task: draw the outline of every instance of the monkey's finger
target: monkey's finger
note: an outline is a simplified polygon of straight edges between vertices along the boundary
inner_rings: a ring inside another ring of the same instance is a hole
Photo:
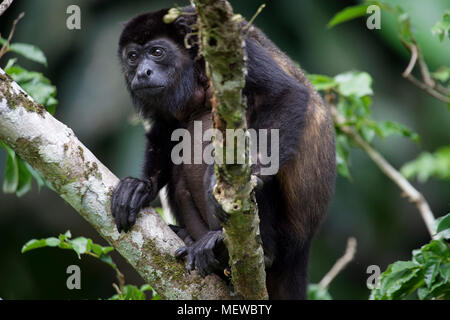
[[[129,207],[128,224],[128,228],[130,228],[134,225],[138,211],[142,208],[143,204],[147,201],[149,197],[146,193],[145,183],[140,183],[137,187],[134,192],[130,201]]]
[[[128,217],[130,213],[130,207],[129,205],[135,189],[137,186],[136,181],[131,180],[127,180],[124,185],[122,189],[122,191],[120,195],[119,205],[120,211],[119,218],[120,216],[120,223],[123,230],[127,232],[129,228],[128,223]]]
[[[180,248],[175,251],[175,255],[176,259],[180,259],[184,258],[187,254],[188,252],[188,248],[185,246]]]
[[[145,202],[147,202],[149,198],[149,195],[146,195],[142,196],[136,206],[137,207],[131,207],[129,212],[128,221],[128,227],[130,228],[134,225],[136,221],[137,215]]]
[[[119,210],[119,202],[120,198],[121,188],[123,184],[121,180],[114,191],[111,202],[111,212],[114,217],[116,216]]]
[[[191,253],[193,252],[189,252],[187,256],[187,266],[186,268],[189,272],[194,270],[195,268],[195,258],[193,254]]]

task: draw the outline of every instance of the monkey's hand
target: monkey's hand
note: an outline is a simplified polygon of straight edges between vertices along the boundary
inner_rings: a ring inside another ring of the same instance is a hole
[[[154,198],[156,194],[153,189],[150,181],[146,181],[130,177],[122,179],[114,191],[111,202],[111,212],[115,220],[116,225],[119,232],[123,230],[126,232],[135,224],[137,215],[142,208],[147,207]]]
[[[202,238],[195,242],[179,249],[175,253],[175,258],[180,259],[187,257],[187,269],[189,272],[195,269],[197,269],[200,275],[203,277],[216,271],[220,270],[221,264],[216,257],[215,250],[221,250],[225,248],[223,241],[222,231],[208,231]]]

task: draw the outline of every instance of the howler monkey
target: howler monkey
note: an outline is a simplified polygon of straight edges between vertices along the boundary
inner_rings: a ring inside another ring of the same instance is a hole
[[[146,133],[147,145],[142,179],[128,177],[120,181],[112,196],[111,209],[119,231],[128,231],[135,223],[137,213],[154,199],[162,187],[167,185],[169,202],[179,225],[172,228],[187,244],[176,252],[177,257],[187,257],[189,270],[196,269],[203,275],[221,270],[227,265],[227,252],[222,240],[221,223],[227,219],[211,194],[214,177],[213,166],[204,164],[174,164],[170,158],[174,144],[171,138],[173,130],[184,128],[192,132],[194,120],[203,121],[203,131],[211,126],[210,86],[206,75],[204,59],[199,53],[191,27],[196,19],[193,8],[186,7],[183,15],[170,24],[163,23],[163,18],[169,9],[138,15],[125,24],[119,42],[119,54],[127,86],[135,106],[143,116],[152,120],[151,129]],[[249,129],[279,129],[279,171],[274,175],[261,176],[258,164],[254,165],[252,171],[263,183],[256,193],[260,219],[260,229],[265,256],[269,299],[306,299],[308,257],[312,238],[326,212],[334,188],[335,170],[334,129],[327,109],[319,96],[301,70],[258,29],[252,26],[246,39],[247,65],[248,70],[244,92],[248,103],[247,119]],[[188,34],[191,45],[186,49],[184,40]]]

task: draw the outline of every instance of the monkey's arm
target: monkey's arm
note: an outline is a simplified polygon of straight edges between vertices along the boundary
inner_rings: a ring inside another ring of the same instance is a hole
[[[284,64],[282,56],[280,62],[275,61],[262,46],[250,39],[246,43],[248,58],[246,85],[244,92],[249,100],[250,113],[248,117],[248,127],[257,130],[258,158],[252,171],[257,177],[265,181],[275,176],[279,169],[285,166],[288,161],[294,159],[299,155],[300,141],[305,125],[306,114],[309,102],[309,94],[308,89],[283,71],[279,64]],[[259,155],[266,154],[278,163],[263,164]],[[260,129],[267,129],[267,147],[260,144],[266,140],[260,137]],[[276,133],[276,129],[278,134],[278,141],[274,140],[272,145],[272,135]],[[270,165],[275,165],[274,170],[267,170]]]
[[[130,177],[122,179],[116,188],[113,194],[111,204],[111,211],[116,223],[119,233],[123,230],[127,232],[135,223],[138,212],[143,208],[149,205],[152,200],[156,197],[159,191],[167,182],[170,176],[171,166],[170,155],[171,141],[170,137],[171,133],[170,126],[165,125],[163,121],[155,120],[150,130],[147,134],[147,146],[145,154],[145,158],[143,178],[141,179]]]

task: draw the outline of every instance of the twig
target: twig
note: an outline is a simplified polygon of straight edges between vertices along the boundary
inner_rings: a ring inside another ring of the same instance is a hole
[[[450,98],[448,97],[449,91],[445,88],[439,85],[431,76],[428,67],[420,50],[414,39],[413,42],[409,43],[402,41],[403,45],[411,52],[411,58],[407,69],[403,72],[402,76],[407,79],[415,85],[429,94],[434,97],[446,103],[450,103]],[[418,61],[419,66],[422,78],[422,82],[416,78],[411,74]]]
[[[356,252],[357,243],[356,238],[352,237],[348,239],[347,244],[346,250],[343,256],[339,259],[336,262],[327,274],[323,278],[319,283],[319,287],[320,286],[324,288],[327,288],[334,279],[348,264],[348,263],[352,261]]]
[[[417,48],[416,46],[412,46],[411,51],[411,58],[409,64],[407,68],[402,75],[406,78],[410,75],[416,64],[418,56]]]
[[[24,17],[25,13],[23,12],[19,14],[19,15],[14,21],[9,35],[5,43],[0,50],[0,58],[5,54],[7,53],[9,49],[9,45],[14,33],[16,25],[17,25],[18,21]]]
[[[119,295],[122,294],[122,292],[119,287],[118,287],[116,283],[112,283],[113,288],[114,288],[118,295],[119,293]]]
[[[339,114],[335,106],[329,103],[334,122],[338,125],[340,130],[351,139],[362,149],[363,149],[381,170],[384,173],[400,188],[408,199],[417,206],[431,237],[435,238],[435,218],[427,202],[421,193],[415,189],[405,177],[397,170],[377,151],[369,144],[356,132],[350,127],[345,124],[345,118]]]
[[[0,5],[0,16],[8,9],[11,4],[12,4],[13,0],[4,0]]]
[[[406,77],[406,79],[407,79],[415,85],[426,92],[430,95],[446,103],[450,103],[450,98],[445,96],[434,89],[430,87],[426,84],[417,79],[413,76],[411,74]]]

